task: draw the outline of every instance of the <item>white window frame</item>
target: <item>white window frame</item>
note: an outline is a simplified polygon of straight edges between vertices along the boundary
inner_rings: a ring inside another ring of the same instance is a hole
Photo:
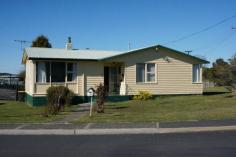
[[[63,82],[52,82],[51,73],[52,75],[52,66],[51,68],[52,61],[42,60],[44,61],[37,61],[35,62],[35,83],[40,84],[46,84],[61,83],[73,83],[77,82],[77,76],[78,78],[77,73],[78,69],[77,65],[78,66],[77,62],[64,62],[65,64],[65,81]],[[49,82],[37,82],[36,80],[37,80],[36,76],[37,77],[36,71],[37,66],[36,66],[38,62],[44,62],[44,63],[48,62],[50,66],[49,78]],[[76,79],[72,81],[68,81],[67,78],[67,74],[70,73],[75,74],[76,78]],[[67,66],[69,63],[74,64],[75,64],[76,67],[77,68],[73,69],[73,71],[69,71],[67,70]]]
[[[137,63],[136,66],[136,82],[137,84],[148,83],[146,84],[151,83],[157,83],[157,64],[155,63],[149,62],[151,63]],[[137,82],[137,64],[144,64],[145,68],[144,66],[144,82]],[[155,68],[153,69],[155,69],[154,73],[155,76],[154,81],[147,81],[147,75],[149,74],[153,74],[152,72],[148,72],[147,69],[147,65],[149,64],[154,64]]]
[[[192,82],[195,83],[202,83],[201,78],[201,64],[193,64],[192,67]],[[195,70],[194,66],[197,66],[196,70],[197,69],[199,70],[195,71],[193,71]],[[194,75],[195,72],[196,72],[195,76],[196,78],[195,80]]]

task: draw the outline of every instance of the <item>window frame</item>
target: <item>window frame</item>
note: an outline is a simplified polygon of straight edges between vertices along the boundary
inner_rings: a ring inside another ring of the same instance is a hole
[[[65,81],[70,83],[77,82],[77,63],[75,62],[66,62],[66,80]],[[68,71],[68,64],[72,64],[72,71]],[[72,81],[68,81],[68,74],[72,74]],[[73,74],[75,74],[75,80],[73,80]],[[73,70],[74,66],[74,64],[76,68],[74,69]]]
[[[157,64],[152,62],[148,63],[136,63],[136,84],[144,84],[142,83],[148,84],[157,83]],[[144,82],[138,82],[137,79],[137,71],[138,73],[137,69],[137,65],[140,64],[144,64]],[[149,64],[154,64],[154,72],[149,72],[147,70],[147,65]],[[153,74],[154,73],[154,78],[155,76],[154,81],[147,81],[148,79],[147,80],[148,74]]]
[[[76,62],[72,62],[54,61],[56,62],[60,62],[65,63],[65,77],[64,82],[52,82],[52,65],[53,61],[44,60],[40,61],[42,60],[39,60],[35,61],[35,83],[38,84],[55,84],[53,83],[57,84],[60,83],[58,84],[71,83],[75,83],[77,82],[78,72],[78,63]],[[37,82],[37,66],[38,62],[50,63],[49,64],[49,82]],[[70,81],[66,81],[68,80],[67,78],[67,74],[69,74],[69,73],[73,75],[74,73],[75,75],[75,80]],[[68,71],[67,66],[69,64],[70,64],[74,65],[74,63],[76,68],[74,69],[72,70],[74,71]]]

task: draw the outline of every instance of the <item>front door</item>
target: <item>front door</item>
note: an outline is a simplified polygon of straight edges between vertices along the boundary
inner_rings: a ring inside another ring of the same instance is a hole
[[[120,83],[119,80],[119,69],[121,68],[117,67],[104,67],[104,84],[106,88],[108,93],[111,94],[119,94]]]

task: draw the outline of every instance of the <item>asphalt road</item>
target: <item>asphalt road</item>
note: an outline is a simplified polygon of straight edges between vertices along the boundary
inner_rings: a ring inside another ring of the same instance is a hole
[[[236,132],[209,132],[207,133],[199,133],[177,134],[166,134],[144,135],[118,135],[96,136],[33,136],[27,135],[23,136],[0,136],[0,157],[73,157],[138,157],[149,157],[153,156],[158,157],[236,157]]]

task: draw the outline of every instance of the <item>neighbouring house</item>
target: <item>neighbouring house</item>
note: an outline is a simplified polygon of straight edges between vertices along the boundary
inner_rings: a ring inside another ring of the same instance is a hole
[[[131,96],[135,95],[140,91],[148,91],[154,95],[183,94],[202,94],[203,90],[202,77],[202,64],[210,63],[207,61],[160,45],[156,45],[148,47],[123,52],[94,50],[88,49],[72,49],[72,45],[69,41],[65,49],[47,48],[25,48],[22,61],[26,67],[26,76],[25,85],[26,99],[27,103],[34,106],[41,105],[46,103],[46,91],[49,87],[62,85],[67,87],[73,91],[76,95],[76,99],[78,103],[87,101],[86,93],[89,88],[95,88],[101,81],[107,87],[108,97],[109,100],[128,100]]]

